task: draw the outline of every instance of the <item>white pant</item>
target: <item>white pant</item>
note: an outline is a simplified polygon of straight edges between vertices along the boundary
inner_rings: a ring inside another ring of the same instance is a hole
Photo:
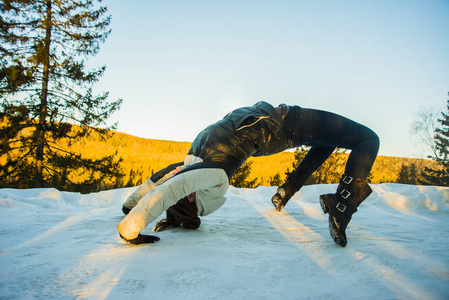
[[[156,183],[148,180],[131,195],[125,203],[124,206],[132,209],[126,217],[118,224],[117,229],[122,236],[129,240],[136,238],[141,231],[154,221],[165,211],[181,199],[194,192],[196,193],[196,203],[199,215],[204,216],[213,212],[223,205],[226,200],[225,195],[228,189],[229,185],[228,177],[224,170],[216,168],[201,168],[185,172],[171,178],[174,172],[169,173]]]

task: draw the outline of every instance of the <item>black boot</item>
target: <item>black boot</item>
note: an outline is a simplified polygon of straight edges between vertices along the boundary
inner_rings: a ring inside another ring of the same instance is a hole
[[[302,176],[295,171],[287,173],[287,178],[284,184],[283,184],[278,188],[276,193],[271,200],[277,211],[281,211],[294,194],[302,187],[307,180],[308,177]]]
[[[357,207],[371,194],[372,190],[365,180],[358,178],[354,178],[344,174],[337,189],[337,194],[325,194],[320,196],[320,203],[324,213],[329,213],[329,226],[330,234],[337,245],[344,247],[347,245],[347,240],[345,232],[347,226],[351,219],[352,215],[357,211]]]

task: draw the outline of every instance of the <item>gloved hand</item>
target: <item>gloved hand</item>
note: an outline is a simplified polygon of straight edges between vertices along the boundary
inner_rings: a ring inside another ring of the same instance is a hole
[[[120,234],[120,237],[125,241],[131,244],[136,245],[147,243],[154,243],[155,241],[159,241],[160,239],[159,237],[150,235],[143,235],[139,234],[137,238],[130,240],[129,240],[125,238]]]
[[[126,215],[128,215],[128,213],[132,210],[128,208],[123,206],[122,208],[122,212]]]

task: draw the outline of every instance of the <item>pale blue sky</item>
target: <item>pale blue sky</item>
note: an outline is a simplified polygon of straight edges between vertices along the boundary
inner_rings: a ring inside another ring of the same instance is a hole
[[[97,91],[109,91],[111,99],[124,98],[122,108],[111,120],[119,122],[118,131],[147,138],[192,142],[199,131],[217,121],[234,108],[251,105],[261,100],[277,105],[283,103],[332,111],[346,116],[370,127],[378,133],[381,139],[380,155],[420,157],[423,152],[411,142],[410,127],[421,107],[445,108],[449,86],[449,1],[436,0],[334,1],[243,1],[146,1],[105,0],[102,4],[107,6],[112,16],[112,33],[96,57],[89,60],[93,66],[107,64],[106,74],[96,86]]]

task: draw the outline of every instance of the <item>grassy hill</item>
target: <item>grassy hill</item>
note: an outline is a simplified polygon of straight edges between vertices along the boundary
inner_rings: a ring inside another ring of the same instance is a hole
[[[126,175],[124,182],[133,185],[137,185],[148,178],[155,172],[171,163],[183,161],[190,147],[190,143],[184,142],[157,140],[141,138],[122,133],[115,132],[110,140],[106,141],[102,141],[93,139],[87,142],[79,149],[86,155],[95,155],[99,150],[103,153],[111,153],[117,150],[119,155],[123,158],[122,166],[123,170]],[[293,152],[283,152],[278,154],[266,157],[250,158],[249,161],[253,162],[251,166],[251,172],[249,178],[253,179],[257,178],[259,183],[263,185],[270,185],[270,181],[277,173],[283,182],[285,179],[285,172],[288,170],[293,171],[292,166],[295,159]],[[403,165],[408,166],[414,164],[418,172],[425,167],[436,167],[436,163],[430,160],[405,158],[384,156],[379,156],[374,164],[371,175],[371,183],[397,182],[398,175]],[[341,174],[344,169],[344,165],[338,166]],[[349,154],[341,154],[346,156]]]
[[[82,154],[84,157],[96,159],[117,152],[117,156],[122,158],[121,167],[125,176],[120,182],[109,181],[103,188],[107,188],[139,185],[155,172],[172,163],[183,161],[189,149],[191,144],[187,142],[182,142],[148,139],[136,137],[131,135],[112,131],[109,139],[103,140],[95,133],[81,142],[71,145],[62,143],[59,147],[67,150],[70,146],[71,151]],[[262,185],[277,185],[285,180],[285,172],[292,171],[295,158],[295,152],[283,152],[272,156],[253,158],[248,160],[251,165],[248,181],[256,180],[255,186]],[[379,156],[373,167],[370,178],[372,183],[397,182],[402,166],[413,167],[417,175],[425,167],[437,168],[437,164],[430,160],[382,156]],[[348,154],[339,154],[339,163],[326,162],[328,166],[335,174],[323,181],[326,183],[338,182],[339,177],[344,171],[344,166]],[[70,180],[77,182],[81,181],[84,174],[70,174]],[[0,163],[4,163],[5,158],[0,156]]]

